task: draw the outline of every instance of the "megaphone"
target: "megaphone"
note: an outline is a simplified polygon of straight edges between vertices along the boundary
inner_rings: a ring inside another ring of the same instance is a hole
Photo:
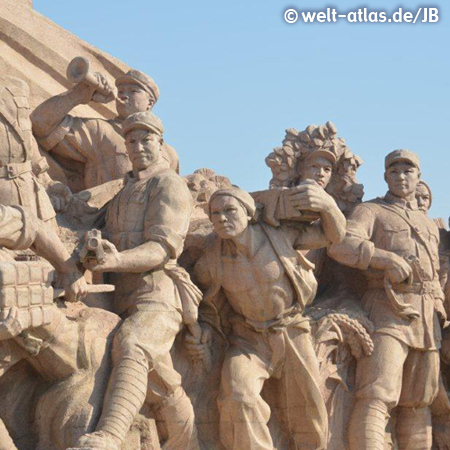
[[[112,101],[115,97],[114,91],[107,91],[99,81],[94,73],[90,71],[90,64],[88,60],[84,57],[78,56],[73,59],[69,64],[67,68],[67,77],[70,82],[77,84],[83,82],[93,87],[100,93],[107,97],[107,102]]]

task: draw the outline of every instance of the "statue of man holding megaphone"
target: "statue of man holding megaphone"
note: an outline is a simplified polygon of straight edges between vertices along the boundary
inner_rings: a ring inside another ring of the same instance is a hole
[[[76,84],[68,91],[50,98],[37,107],[32,115],[33,131],[42,148],[66,159],[84,164],[84,189],[91,188],[112,180],[121,178],[132,169],[121,132],[124,119],[133,113],[151,110],[160,95],[158,86],[151,77],[137,70],[131,70],[122,76],[116,79],[117,95],[105,76],[99,73],[89,72],[89,63],[85,58],[77,57],[70,63],[67,72],[68,79]],[[109,120],[104,119],[75,117],[69,114],[72,109],[81,104],[87,104],[92,101],[106,103],[116,98],[117,117]],[[164,143],[163,152],[172,169],[178,171],[178,157],[176,151],[170,146]]]

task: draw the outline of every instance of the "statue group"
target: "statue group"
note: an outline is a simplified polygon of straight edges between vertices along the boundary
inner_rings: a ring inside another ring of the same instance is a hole
[[[355,179],[362,160],[351,152],[333,124],[310,125],[302,132],[289,128],[281,145],[265,158],[273,176],[266,190],[248,193],[208,168],[180,177],[177,151],[163,140],[164,126],[152,110],[161,95],[156,82],[146,74],[133,69],[115,80],[114,87],[104,75],[79,70],[86,62],[77,58],[68,69],[75,83],[72,88],[43,102],[31,113],[26,82],[5,76],[0,87],[0,396],[0,450],[291,450],[422,450],[450,448],[450,401],[446,386],[450,381],[450,336],[446,314],[450,311],[450,238],[443,221],[427,217],[433,195],[421,175],[419,156],[410,150],[394,150],[386,156],[384,177],[388,189],[385,196],[363,202],[363,186]],[[70,115],[76,105],[116,101],[117,117],[108,120]]]

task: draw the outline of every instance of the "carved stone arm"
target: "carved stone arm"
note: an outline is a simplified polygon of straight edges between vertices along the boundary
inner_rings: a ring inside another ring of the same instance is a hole
[[[37,107],[30,116],[33,126],[33,131],[36,136],[40,138],[46,138],[56,128],[69,113],[72,109],[81,104],[87,104],[91,99],[95,89],[84,83],[79,83],[69,90],[63,93],[50,98]]]

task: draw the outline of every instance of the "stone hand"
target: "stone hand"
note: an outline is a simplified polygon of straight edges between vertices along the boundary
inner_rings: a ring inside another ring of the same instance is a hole
[[[56,212],[65,212],[72,199],[73,195],[69,187],[63,183],[59,182],[54,182],[47,187],[47,192],[50,198],[52,205]]]
[[[203,360],[205,354],[205,350],[212,340],[212,330],[210,326],[203,324],[202,327],[202,335],[200,340],[196,337],[192,335],[189,331],[186,332],[184,344],[188,354],[193,361],[199,361]]]
[[[95,73],[96,78],[97,76],[98,84],[106,91],[100,92],[100,89],[83,82],[81,82],[75,85],[72,89],[76,93],[78,97],[79,103],[86,104],[90,103],[92,101],[99,103],[108,103],[111,99],[105,92],[109,93],[113,90],[105,76],[99,73]]]
[[[97,261],[95,258],[87,260],[84,264],[85,267],[93,272],[114,272],[121,267],[121,253],[117,249],[114,244],[106,240],[102,239],[101,243],[105,251],[103,261],[101,262]]]
[[[0,322],[0,341],[9,339],[17,336],[23,331],[23,327],[18,319],[18,311],[17,307],[12,307],[9,312],[8,317],[4,321]]]
[[[385,276],[390,280],[392,284],[397,284],[405,281],[406,280],[411,281],[412,270],[411,266],[402,258],[395,254],[391,254],[393,255],[388,259],[386,266],[385,272]]]
[[[113,89],[106,77],[103,74],[96,72],[95,75],[97,78],[98,82],[102,89],[96,89],[93,94],[92,101],[99,103],[107,103],[111,101],[110,95]]]
[[[61,274],[62,286],[65,292],[65,300],[70,302],[74,302],[79,301],[84,298],[87,293],[87,285],[86,281],[84,277],[80,272],[76,271],[71,271],[66,273]]]
[[[306,182],[293,189],[292,194],[289,195],[289,199],[293,207],[300,211],[305,210],[319,212],[327,211],[333,207],[334,202],[330,195],[325,192],[323,188],[322,188],[314,182]]]

